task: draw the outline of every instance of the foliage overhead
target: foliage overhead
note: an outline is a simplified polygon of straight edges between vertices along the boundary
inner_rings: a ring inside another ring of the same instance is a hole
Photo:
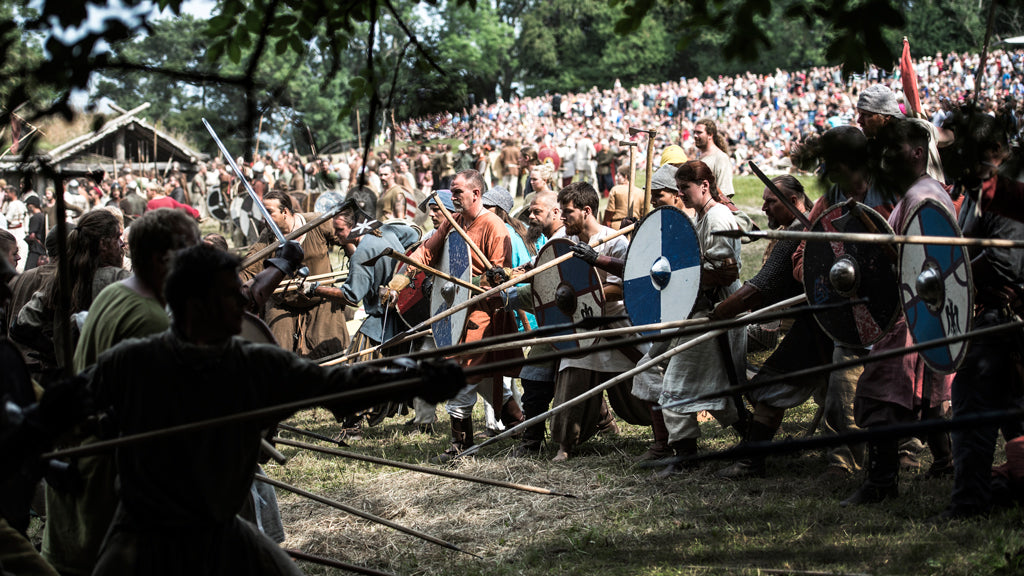
[[[207,115],[245,150],[253,150],[259,118],[270,116],[278,126],[291,120],[308,122],[323,143],[350,139],[355,132],[368,139],[396,109],[399,118],[458,108],[502,96],[608,87],[618,78],[626,86],[675,78],[842,63],[847,72],[860,72],[868,62],[890,69],[902,34],[908,35],[918,56],[941,51],[980,50],[989,0],[982,0],[983,8],[957,0],[603,0],[346,0],[220,0],[210,20],[198,21],[181,15],[181,0],[95,0],[100,23],[87,28],[87,3],[22,0],[0,6],[0,126],[14,108],[25,118],[59,114],[70,118],[72,91],[94,89],[94,95],[109,95],[125,107],[148,99],[154,106],[146,113],[172,129],[196,134],[199,116]],[[1024,14],[1017,5],[998,8],[995,35],[1019,33],[1024,24]],[[153,4],[175,17],[154,20]],[[282,133],[301,150],[306,138]],[[357,111],[362,126],[349,123]]]

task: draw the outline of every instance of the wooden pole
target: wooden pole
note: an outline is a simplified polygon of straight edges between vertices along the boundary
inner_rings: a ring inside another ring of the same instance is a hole
[[[577,405],[593,397],[600,395],[605,390],[633,378],[637,374],[643,372],[680,353],[727,332],[729,328],[720,328],[703,334],[685,342],[641,364],[632,369],[609,380],[576,397],[545,412],[504,431],[500,434],[471,447],[456,456],[456,458],[470,455],[478,451],[483,447],[508,437],[530,426],[543,421],[552,415]],[[754,320],[765,313],[797,304],[805,300],[805,295],[799,295],[743,316],[748,320]]]
[[[523,274],[510,279],[504,283],[489,289],[485,292],[469,299],[423,321],[389,341],[377,346],[377,349],[393,345],[395,341],[410,333],[419,331],[442,319],[452,315],[504,290],[529,279],[546,270],[558,265],[575,256],[573,252],[569,252]],[[635,224],[622,228],[614,233],[602,239],[590,242],[590,246],[595,247],[603,244],[613,239],[633,231]]]
[[[404,263],[409,267],[419,269],[459,285],[477,293],[482,293],[486,290],[478,286],[426,265],[417,262],[403,253],[397,252],[388,247],[382,254]]]
[[[321,215],[295,230],[285,236],[285,240],[293,240],[331,219],[340,211],[342,204],[340,204],[331,210]],[[276,244],[272,244],[245,258],[240,265],[241,269],[244,269],[256,262],[260,261],[274,252],[279,246]]]
[[[452,215],[447,209],[442,201],[437,196],[439,192],[435,190],[428,195],[428,199],[434,199],[436,204],[443,215],[453,228],[466,242],[473,253],[483,265],[484,270],[494,268],[492,264],[487,258],[482,251],[469,237],[463,228],[457,223]]]
[[[786,230],[762,230],[746,232],[738,230],[723,231],[716,232],[712,234],[730,237],[748,237],[754,239],[785,239],[818,242],[848,242],[878,244],[917,244],[951,246],[1008,248],[1024,248],[1024,240],[992,239],[914,235],[900,235],[857,233],[823,232],[792,231]]]
[[[404,526],[329,498],[321,496],[297,487],[262,475],[256,475],[255,480],[296,494],[356,516],[375,523],[383,525],[443,547],[473,556],[478,556],[462,549],[455,545],[424,533]]]
[[[562,496],[576,498],[573,495],[527,485],[461,474],[441,469],[416,465],[330,448],[324,447],[278,437],[274,439],[274,443],[323,453],[366,462],[422,473],[493,486],[545,495]]]

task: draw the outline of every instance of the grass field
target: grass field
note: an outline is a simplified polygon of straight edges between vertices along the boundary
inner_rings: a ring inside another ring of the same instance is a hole
[[[963,575],[1024,573],[1024,538],[1019,511],[999,513],[986,520],[934,525],[926,520],[943,509],[949,498],[951,479],[926,479],[922,473],[903,473],[899,500],[849,510],[837,505],[861,483],[858,476],[828,487],[815,481],[826,465],[822,451],[771,458],[766,479],[727,481],[713,475],[726,462],[708,461],[689,473],[665,480],[652,479],[652,470],[635,467],[632,460],[647,447],[650,431],[620,422],[621,434],[588,440],[567,463],[551,463],[552,445],[536,458],[510,458],[511,443],[500,444],[454,466],[457,472],[534,485],[574,494],[576,498],[542,496],[430,476],[282,447],[291,458],[286,466],[267,465],[270,476],[331,497],[450,542],[482,558],[450,551],[284,492],[278,491],[290,547],[404,575],[511,576],[515,575],[656,576],[691,574],[912,574]],[[440,419],[434,435],[406,434],[399,416],[366,430],[364,439],[352,441],[351,451],[419,464],[448,446],[448,419],[439,408]],[[753,178],[737,178],[737,203],[763,225],[759,210],[761,185]],[[735,434],[710,421],[702,423],[702,451],[717,451],[735,444]],[[779,437],[804,435],[816,409],[813,402],[788,413]],[[324,410],[300,412],[291,422],[330,436],[339,428]],[[757,242],[744,247],[744,278],[755,274],[763,247]],[[311,574],[336,573],[304,562],[301,566]],[[482,422],[481,404],[477,404],[477,423]],[[820,194],[807,179],[812,197]]]

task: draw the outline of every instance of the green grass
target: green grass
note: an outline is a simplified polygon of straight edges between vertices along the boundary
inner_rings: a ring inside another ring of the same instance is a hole
[[[681,476],[665,480],[651,479],[651,470],[634,467],[631,459],[646,448],[650,430],[620,422],[621,435],[588,440],[566,463],[551,463],[552,446],[539,458],[514,459],[509,456],[510,443],[500,444],[456,466],[458,472],[545,487],[578,495],[573,499],[528,494],[396,470],[284,448],[294,458],[284,467],[269,465],[267,474],[336,498],[453,543],[484,558],[474,559],[333,511],[288,494],[279,495],[291,546],[401,574],[451,574],[490,576],[553,574],[579,576],[778,573],[975,575],[1017,573],[1024,562],[1024,535],[1020,531],[1020,512],[1005,512],[982,521],[933,526],[924,520],[944,508],[952,481],[903,473],[900,499],[884,504],[844,510],[837,503],[858,487],[859,477],[829,488],[814,482],[827,463],[819,451],[769,459],[769,478],[738,481],[719,480],[713,473],[726,463],[712,460]],[[410,462],[422,462],[447,446],[447,418],[442,414],[437,435],[403,435],[400,416],[367,430],[365,439],[352,442],[352,450]],[[735,443],[735,435],[712,421],[702,423],[702,450],[721,450]],[[814,413],[813,403],[789,412],[779,437],[803,435]],[[337,430],[324,411],[301,413],[296,419],[302,426],[327,433]],[[302,565],[311,574],[331,573],[318,567]]]
[[[650,442],[650,430],[620,422],[621,434],[611,437],[598,436],[579,447],[568,463],[550,463],[554,450],[549,444],[538,458],[510,458],[511,442],[499,443],[453,468],[462,473],[534,485],[577,495],[576,499],[552,497],[472,484],[281,447],[291,459],[286,466],[267,465],[268,475],[328,496],[453,543],[483,559],[450,551],[280,491],[279,496],[288,536],[286,546],[403,575],[512,576],[516,575],[653,576],[704,574],[923,574],[939,576],[1024,573],[1024,536],[1020,510],[1001,512],[986,520],[934,525],[926,520],[943,509],[949,498],[951,479],[926,479],[923,474],[903,472],[899,500],[847,510],[837,504],[859,486],[860,476],[827,487],[815,481],[827,464],[822,450],[770,458],[767,478],[727,482],[713,474],[727,462],[709,461],[680,477],[653,480],[652,470],[635,467],[632,461]],[[406,435],[401,423],[409,416],[391,418],[351,443],[349,450],[419,464],[447,448],[449,431],[447,417],[440,408],[436,435]],[[762,184],[754,177],[735,178],[735,202],[761,225],[765,223],[760,211]],[[778,438],[804,436],[817,407],[811,402],[788,412]],[[736,435],[710,421],[702,423],[701,450],[716,451],[732,446]],[[291,421],[302,427],[333,436],[339,428],[324,410],[300,412]],[[744,245],[744,279],[759,270],[764,242]],[[311,574],[342,573],[302,562],[301,567]],[[802,178],[814,198],[820,194],[812,178]],[[478,403],[475,421],[480,428],[483,408]],[[931,463],[925,455],[922,470]]]

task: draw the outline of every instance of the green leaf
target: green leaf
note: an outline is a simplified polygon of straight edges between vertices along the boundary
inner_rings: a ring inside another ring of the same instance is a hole
[[[233,63],[238,64],[241,59],[241,47],[235,42],[229,42],[227,45],[227,49],[229,58]]]

